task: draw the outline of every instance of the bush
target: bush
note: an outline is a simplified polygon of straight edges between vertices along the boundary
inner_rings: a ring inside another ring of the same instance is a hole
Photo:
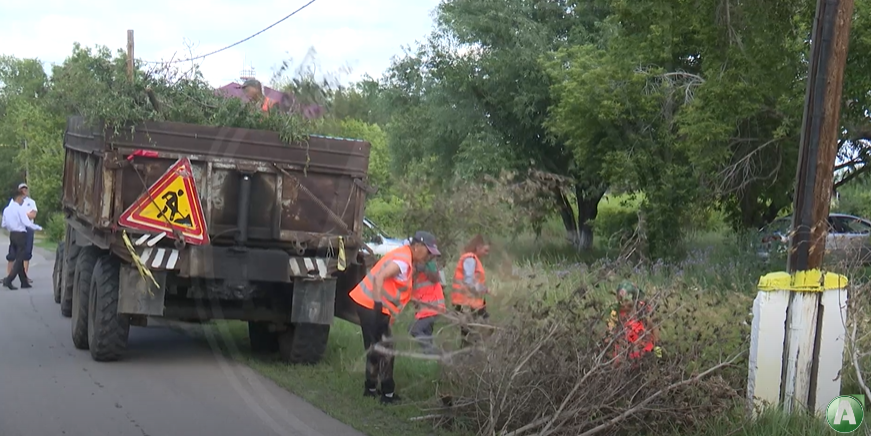
[[[609,243],[613,238],[632,233],[638,224],[638,210],[625,207],[608,207],[599,211],[593,224],[594,234],[597,238],[601,238],[605,244],[610,245]]]
[[[367,200],[365,212],[366,217],[386,232],[392,237],[401,238],[408,236],[404,234],[404,229],[401,221],[403,213],[404,205],[401,199],[395,196],[387,196],[383,197],[377,197]]]
[[[51,214],[44,228],[45,235],[51,242],[59,242],[64,240],[65,236],[66,222],[63,213],[56,212]]]

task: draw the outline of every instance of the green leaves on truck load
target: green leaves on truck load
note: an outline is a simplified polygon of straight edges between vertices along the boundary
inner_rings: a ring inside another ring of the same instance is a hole
[[[68,115],[77,114],[85,117],[89,122],[96,123],[103,121],[116,130],[126,128],[144,121],[166,121],[226,127],[248,128],[275,131],[287,143],[301,141],[312,128],[312,122],[297,114],[276,113],[264,116],[258,105],[219,95],[205,80],[197,65],[179,64],[143,64],[141,60],[136,60],[136,72],[132,83],[128,80],[126,53],[120,50],[114,55],[107,47],[86,48],[76,43],[70,56],[60,65],[54,67],[51,80],[51,93],[55,109]]]

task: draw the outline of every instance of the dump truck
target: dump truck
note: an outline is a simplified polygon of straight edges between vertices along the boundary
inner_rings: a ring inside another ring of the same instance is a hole
[[[60,303],[62,316],[70,317],[73,346],[89,351],[95,361],[114,361],[126,352],[130,326],[147,326],[150,320],[163,319],[193,322],[221,319],[246,321],[252,351],[278,353],[288,363],[315,364],[323,357],[334,316],[359,324],[349,293],[365,274],[367,256],[361,251],[365,198],[372,191],[367,179],[370,144],[364,141],[313,135],[290,145],[283,142],[277,132],[165,122],[146,122],[122,128],[90,124],[82,117],[68,117],[65,133],[62,206],[66,225],[65,240],[59,245],[54,272],[55,301]]]

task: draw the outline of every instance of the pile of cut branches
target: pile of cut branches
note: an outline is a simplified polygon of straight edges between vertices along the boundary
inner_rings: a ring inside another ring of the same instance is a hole
[[[741,388],[746,382],[746,329],[734,325],[734,319],[718,319],[709,315],[705,308],[719,304],[711,294],[695,298],[685,289],[651,289],[645,301],[653,311],[647,328],[658,326],[662,336],[659,342],[663,351],[659,358],[652,352],[635,361],[628,359],[625,345],[614,354],[615,346],[626,333],[619,323],[610,331],[607,326],[613,299],[604,287],[593,286],[589,292],[584,287],[566,295],[549,295],[544,291],[528,290],[541,298],[527,298],[510,309],[512,315],[493,327],[477,347],[466,353],[454,353],[445,364],[440,390],[445,408],[428,417],[440,420],[440,425],[471,427],[480,436],[546,436],[612,434],[669,434],[678,428],[691,431],[712,415],[732,410],[742,399]]]
[[[49,97],[52,107],[63,116],[73,114],[81,115],[90,123],[103,123],[116,130],[127,128],[144,121],[169,121],[204,125],[268,130],[278,132],[283,142],[292,143],[304,139],[313,127],[313,122],[300,114],[283,112],[265,116],[249,103],[242,100],[221,95],[205,81],[197,65],[193,64],[186,68],[174,63],[144,65],[138,60],[133,82],[128,80],[126,54],[120,50],[114,55],[107,47],[84,48],[76,44],[71,55],[60,65],[54,67],[51,79]]]

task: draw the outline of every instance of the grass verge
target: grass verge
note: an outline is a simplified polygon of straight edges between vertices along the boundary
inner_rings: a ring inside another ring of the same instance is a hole
[[[395,368],[397,391],[403,398],[402,403],[383,407],[376,399],[363,397],[364,351],[359,327],[344,320],[336,319],[332,326],[327,354],[320,364],[313,366],[292,366],[280,361],[277,356],[255,356],[251,354],[247,334],[247,324],[239,321],[217,321],[204,327],[230,333],[227,339],[232,341],[241,353],[231,354],[233,358],[251,367],[263,375],[339,420],[366,434],[382,436],[416,436],[420,435],[457,436],[470,434],[458,429],[433,429],[429,421],[413,419],[427,414],[426,409],[434,406],[433,399],[437,397],[439,367],[435,362],[401,358],[397,358]],[[407,349],[414,349],[407,332],[397,331],[396,336]],[[408,326],[406,321],[396,323],[401,326]]]

